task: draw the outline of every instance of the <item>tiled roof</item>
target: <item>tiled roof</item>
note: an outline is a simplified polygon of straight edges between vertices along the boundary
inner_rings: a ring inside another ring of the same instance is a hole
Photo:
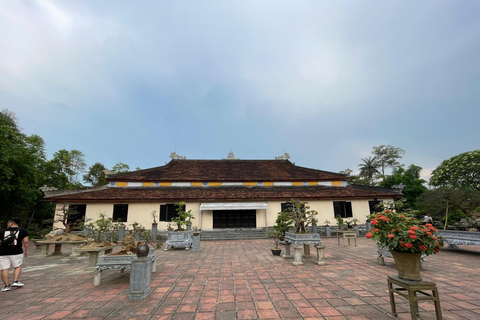
[[[137,188],[110,188],[88,192],[47,197],[46,201],[69,201],[73,202],[86,201],[158,201],[162,202],[193,201],[258,201],[300,199],[298,200],[349,199],[364,199],[401,197],[400,193],[393,189],[369,188],[368,189],[352,185],[345,187],[307,186],[303,187],[299,186],[295,187],[168,187],[161,187],[155,188],[151,187]]]
[[[136,181],[164,181],[169,182],[182,181],[216,181],[229,182],[252,181],[330,181],[348,181],[348,176],[342,174],[296,166],[296,165],[287,160],[173,160],[163,166],[132,172],[114,175],[107,177],[107,181],[125,181],[129,182]]]

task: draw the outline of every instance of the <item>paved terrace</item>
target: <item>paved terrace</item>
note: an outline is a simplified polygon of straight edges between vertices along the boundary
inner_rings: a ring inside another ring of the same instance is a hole
[[[67,257],[42,257],[32,244],[31,255],[27,258],[21,280],[26,287],[0,293],[0,319],[223,319],[327,319],[332,320],[395,319],[390,312],[387,288],[387,275],[397,273],[392,259],[385,258],[387,266],[377,266],[374,241],[363,238],[358,239],[358,247],[337,245],[335,238],[325,238],[327,266],[320,266],[308,261],[304,266],[294,267],[291,260],[271,256],[272,240],[202,242],[201,252],[197,254],[178,249],[170,251],[157,251],[158,270],[153,275],[150,296],[143,300],[128,300],[129,272],[104,271],[101,286],[93,287],[93,271],[85,271],[88,261],[87,255],[72,260]],[[437,282],[444,319],[480,319],[480,247],[461,245],[459,250],[445,249],[437,255],[428,257],[428,270],[422,271],[422,278]],[[433,302],[424,302],[420,305],[420,319],[435,319]],[[405,299],[397,297],[398,319],[410,319],[408,304]]]

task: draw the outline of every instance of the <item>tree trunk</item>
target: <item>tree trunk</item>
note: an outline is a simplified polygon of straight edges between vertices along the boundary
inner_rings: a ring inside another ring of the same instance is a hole
[[[446,228],[448,220],[448,201],[447,199],[446,206],[446,214],[445,218],[446,217],[444,226],[444,230],[446,230]]]

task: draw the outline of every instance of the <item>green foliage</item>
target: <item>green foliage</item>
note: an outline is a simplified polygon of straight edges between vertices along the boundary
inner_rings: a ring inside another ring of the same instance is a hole
[[[427,190],[422,196],[419,203],[422,212],[429,212],[433,216],[439,218],[445,215],[448,207],[449,212],[460,210],[468,216],[473,216],[477,207],[480,206],[480,192],[475,190],[467,189],[460,189],[445,187],[441,187],[433,190]]]
[[[278,230],[279,236],[280,238],[284,237],[286,232],[288,232],[293,227],[293,223],[285,212],[280,212],[277,217],[276,222],[276,223],[273,227],[277,232]]]
[[[480,149],[457,155],[449,159],[443,161],[437,168],[432,171],[432,175],[429,184],[435,187],[441,186],[455,188],[462,188],[480,191]]]
[[[386,177],[379,185],[380,187],[389,188],[398,185],[404,185],[402,192],[403,198],[406,199],[406,208],[414,209],[418,209],[418,202],[421,196],[427,189],[423,184],[427,181],[420,178],[421,167],[412,164],[406,169],[402,166],[394,168],[391,175]]]
[[[97,162],[89,168],[88,173],[83,176],[83,180],[87,183],[89,183],[93,186],[102,186],[107,184],[105,173],[106,168],[105,167],[102,163]]]
[[[449,213],[448,216],[448,224],[453,224],[459,222],[460,222],[461,219],[469,217],[461,211],[460,210],[456,210],[454,211]],[[446,217],[443,217],[439,220],[443,223],[445,223],[446,219]]]
[[[130,170],[128,165],[120,162],[119,162],[115,164],[112,169],[113,174],[116,174],[129,172],[129,170]]]
[[[346,230],[353,229],[356,224],[358,221],[358,219],[352,219],[352,221],[348,221],[344,220],[341,216],[336,216],[335,219],[337,220],[337,224],[340,230]]]

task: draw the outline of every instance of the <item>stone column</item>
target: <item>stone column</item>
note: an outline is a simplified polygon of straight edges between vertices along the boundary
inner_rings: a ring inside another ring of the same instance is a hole
[[[80,242],[79,244],[72,244],[72,251],[70,255],[68,256],[71,257],[76,257],[81,255],[81,253],[76,251],[76,249],[80,246]]]
[[[302,258],[302,253],[303,245],[299,244],[301,245],[295,245],[293,246],[294,250],[294,260],[293,265],[297,266],[298,265],[303,265]]]
[[[316,223],[312,223],[312,233],[318,233],[317,224]]]
[[[129,300],[138,300],[146,298],[150,293],[152,266],[152,257],[143,257],[132,260],[131,265],[130,279],[129,294]]]
[[[200,234],[196,235],[197,234],[193,234],[193,238],[192,243],[193,241],[192,248],[192,252],[197,253],[200,251]]]
[[[324,252],[325,246],[323,245],[315,245],[315,247],[317,250],[317,259],[316,263],[319,265],[326,265],[325,257],[324,256]]]
[[[356,236],[359,237],[359,226],[355,226],[354,228],[356,232]]]
[[[310,245],[306,244],[303,245],[304,249],[304,255],[303,257],[307,259],[311,258],[310,247]]]
[[[55,245],[54,252],[53,251],[52,255],[61,255],[61,250],[62,244],[60,243],[56,243]]]
[[[158,223],[152,223],[151,235],[152,241],[157,241],[158,225]]]
[[[46,257],[48,254],[49,244],[43,244],[41,250],[41,252],[42,256]]]
[[[326,237],[331,237],[331,229],[329,225],[328,225],[324,227],[326,228],[325,229]]]
[[[289,242],[285,242],[284,245],[284,253],[283,258],[290,259],[292,258],[290,251],[291,244]]]
[[[124,224],[121,224],[118,232],[118,240],[120,243],[123,239],[125,235],[125,231],[126,227]]]
[[[368,219],[366,222],[366,231],[367,233],[370,232],[371,226],[370,222]]]

